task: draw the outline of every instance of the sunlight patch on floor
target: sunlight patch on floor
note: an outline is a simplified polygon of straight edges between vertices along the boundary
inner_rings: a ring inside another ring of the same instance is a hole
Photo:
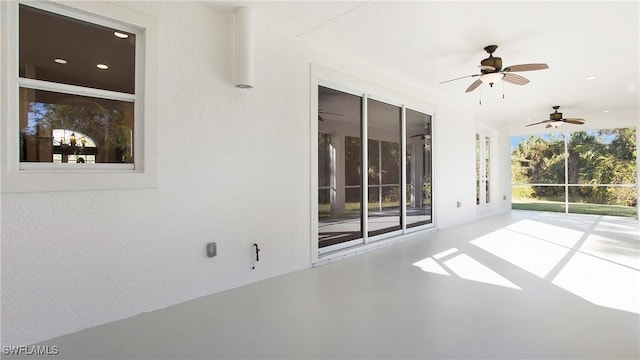
[[[553,281],[554,284],[595,304],[607,307],[640,314],[640,271],[583,253],[576,253]]]
[[[416,266],[422,269],[423,271],[435,274],[444,275],[449,276],[450,274],[440,265],[433,258],[429,257],[419,261],[413,264],[413,266]]]
[[[469,256],[465,254],[461,254],[453,258],[444,262],[446,266],[450,268],[455,274],[464,279],[470,280],[522,290],[522,289],[497,273]]]
[[[418,267],[423,271],[435,274],[448,276],[452,273],[463,279],[516,289],[522,290],[522,289],[486,266],[469,256],[462,253],[454,255],[460,251],[454,247],[445,251],[414,263],[411,265]],[[441,260],[448,257],[452,257],[447,260]]]
[[[595,221],[576,221],[571,223],[569,228],[532,220],[522,220],[498,230],[471,240],[470,244],[547,281],[592,303],[609,308],[640,314],[640,241],[637,224],[629,222],[629,226],[606,222],[600,218]],[[464,279],[517,289],[521,288],[494,271],[457,248],[451,248],[412,264],[426,272],[441,275],[451,276],[455,275]]]
[[[504,228],[506,229],[523,234],[530,237],[550,242],[569,248],[574,247],[584,234],[585,232],[564,227],[536,221],[527,219],[516,222]]]
[[[448,256],[459,251],[457,248],[452,248],[434,255],[433,254],[433,258],[438,260]]]
[[[580,248],[580,252],[593,255],[616,263],[640,270],[640,235],[636,234],[636,241],[634,242],[631,237],[614,239],[610,237],[595,234],[591,234]]]
[[[568,252],[568,248],[534,237],[526,235],[522,232],[518,231],[514,231],[510,228],[501,229],[471,241],[472,244],[494,255],[531,273],[543,278],[557,265]]]
[[[598,231],[611,232],[620,235],[627,235],[633,238],[638,239],[638,221],[634,219],[621,219],[617,218],[615,222],[604,220],[599,223],[597,227]]]
[[[603,232],[598,223],[590,227],[588,222],[579,224],[585,232],[530,220],[524,220],[473,240],[470,243],[506,261],[542,278],[559,271],[552,283],[586,300],[598,305],[640,314],[640,240],[636,233],[632,235],[633,229],[615,229],[627,231],[614,233]]]

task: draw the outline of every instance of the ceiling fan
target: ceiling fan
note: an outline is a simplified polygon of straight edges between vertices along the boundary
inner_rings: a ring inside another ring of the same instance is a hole
[[[413,138],[420,137],[421,140],[430,139],[430,135],[431,136],[429,133],[421,133],[414,135],[409,138]]]
[[[496,45],[490,45],[483,48],[489,55],[489,57],[482,60],[479,66],[481,73],[469,75],[441,82],[441,84],[469,77],[480,77],[469,86],[465,92],[470,92],[474,90],[484,82],[488,83],[492,87],[495,82],[500,80],[517,85],[523,85],[528,84],[529,80],[521,76],[513,73],[516,72],[529,71],[547,69],[549,65],[542,63],[535,63],[514,65],[502,68],[502,59],[499,57],[494,57],[493,54],[498,46]]]
[[[321,115],[321,114],[337,116],[344,116],[343,114],[333,113],[324,111],[323,109],[319,109],[318,112],[318,120],[320,121],[324,121],[324,119]]]
[[[585,120],[578,118],[564,118],[562,113],[558,112],[559,106],[553,106],[554,112],[550,114],[550,119],[539,122],[526,125],[526,127],[540,124],[547,123],[547,126],[544,128],[557,127],[563,123],[568,123],[573,124],[580,125],[584,124]]]
[[[430,139],[431,137],[431,127],[429,123],[428,122],[423,132],[410,136],[410,138],[413,138],[420,137],[421,140]]]

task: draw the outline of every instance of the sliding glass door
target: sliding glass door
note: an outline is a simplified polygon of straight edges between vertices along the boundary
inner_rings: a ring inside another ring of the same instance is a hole
[[[322,253],[402,234],[408,229],[432,224],[431,116],[405,107],[325,87],[318,86],[318,245]]]
[[[367,99],[368,153],[368,215],[367,230],[370,237],[402,229],[401,228],[400,199],[401,178],[400,145],[401,137],[400,132],[402,108],[371,99]]]
[[[357,96],[324,87],[319,87],[318,129],[318,239],[320,248],[328,247],[349,242],[362,238],[362,186],[361,165],[362,161],[361,122],[362,98]]]
[[[431,125],[432,119],[430,115],[409,109],[406,109],[406,142],[407,140],[406,153],[406,224],[407,228],[430,224],[433,222],[431,216],[432,208],[432,136]]]

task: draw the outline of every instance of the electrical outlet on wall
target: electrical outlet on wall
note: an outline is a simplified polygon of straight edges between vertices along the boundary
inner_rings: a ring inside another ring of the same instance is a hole
[[[215,257],[217,254],[217,244],[214,242],[210,243],[208,243],[206,247],[207,255],[209,257]]]

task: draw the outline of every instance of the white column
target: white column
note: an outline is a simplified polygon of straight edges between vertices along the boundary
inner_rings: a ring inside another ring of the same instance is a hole
[[[407,153],[406,151],[407,147],[406,118],[406,108],[403,104],[401,111],[400,138],[400,148],[401,165],[400,170],[401,174],[400,179],[400,208],[401,224],[401,228],[403,232],[406,228],[406,208],[407,200],[406,196],[407,176],[406,161]]]
[[[367,126],[368,122],[368,115],[367,108],[368,96],[363,94],[362,99],[362,113],[361,136],[362,153],[361,160],[361,167],[362,201],[362,207],[361,211],[362,215],[362,228],[364,243],[368,243],[368,130]]]
[[[332,137],[333,150],[332,155],[334,157],[332,163],[332,170],[331,193],[331,209],[332,217],[337,218],[344,217],[346,212],[345,205],[346,192],[345,185],[346,182],[345,177],[345,136],[341,134],[334,134]]]

